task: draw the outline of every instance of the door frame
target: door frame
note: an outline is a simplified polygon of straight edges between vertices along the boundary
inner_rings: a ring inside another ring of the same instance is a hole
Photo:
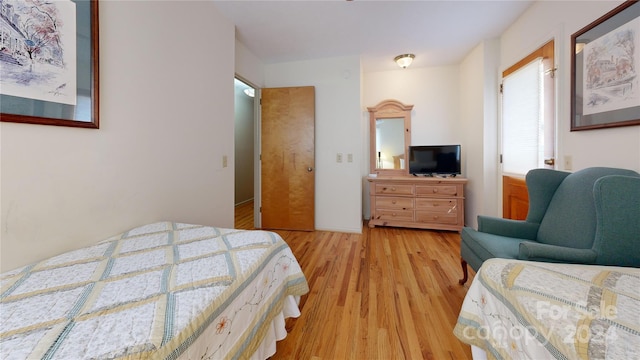
[[[254,161],[253,165],[254,171],[254,179],[253,183],[254,191],[254,209],[253,207],[254,228],[258,229],[262,229],[262,216],[261,208],[262,200],[262,179],[261,175],[262,167],[261,155],[262,151],[262,113],[261,108],[262,88],[257,86],[240,75],[236,73],[233,77],[254,88],[255,93],[254,98],[254,152]],[[316,171],[314,163],[314,173]]]
[[[261,92],[261,88],[256,85],[242,76],[236,73],[233,79],[237,79],[250,86],[254,89],[253,119],[254,133],[253,141],[254,145],[254,160],[252,165],[254,170],[253,189],[254,187],[254,217],[254,227],[258,230],[261,226],[260,210],[261,196],[261,180],[260,173],[261,169],[260,164],[260,150],[261,141],[260,137],[261,123],[261,109],[260,104]],[[234,186],[236,180],[234,175]],[[236,144],[234,144],[234,152],[235,148]]]
[[[257,229],[261,229],[261,210],[260,212],[262,194],[261,189],[261,152],[261,88],[255,87],[254,108],[254,165],[254,227]]]

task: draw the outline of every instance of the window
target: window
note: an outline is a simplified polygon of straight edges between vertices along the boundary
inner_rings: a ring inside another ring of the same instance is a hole
[[[542,82],[542,60],[539,58],[522,67],[503,79],[503,172],[506,173],[523,175],[531,169],[544,167],[544,135],[543,100],[544,96]]]
[[[553,168],[555,147],[555,120],[554,79],[553,41],[551,41],[529,55],[513,66],[503,72],[502,97],[502,167],[503,173],[518,175],[524,175],[530,170],[536,168],[549,167]]]

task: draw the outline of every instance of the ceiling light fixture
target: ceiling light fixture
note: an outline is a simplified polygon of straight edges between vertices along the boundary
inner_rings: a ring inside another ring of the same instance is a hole
[[[412,54],[403,54],[395,57],[394,60],[399,66],[403,68],[407,68],[412,62],[416,55]]]
[[[244,88],[244,93],[248,96],[253,98],[255,95],[255,89],[251,88],[246,88],[245,90]]]

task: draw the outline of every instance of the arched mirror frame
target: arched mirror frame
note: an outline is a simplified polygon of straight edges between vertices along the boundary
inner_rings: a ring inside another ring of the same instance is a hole
[[[396,100],[390,99],[380,102],[377,106],[367,108],[370,115],[370,172],[383,176],[404,175],[408,175],[408,148],[410,144],[411,136],[411,111],[414,105],[406,105]],[[377,160],[376,151],[377,147],[376,140],[376,120],[381,119],[395,119],[397,118],[404,119],[404,168],[400,169],[389,169],[379,168],[376,166]]]

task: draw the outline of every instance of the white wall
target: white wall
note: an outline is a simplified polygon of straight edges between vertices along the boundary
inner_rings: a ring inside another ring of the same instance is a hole
[[[316,99],[315,138],[315,229],[360,233],[362,231],[361,172],[362,153],[360,91],[360,59],[355,56],[265,65],[265,87],[315,86]],[[343,162],[336,163],[336,153],[343,153]],[[353,163],[347,162],[347,154],[353,154]]]
[[[564,156],[571,156],[573,160],[573,171],[593,166],[608,166],[626,168],[640,172],[640,126],[634,126],[605,129],[570,132],[570,73],[571,35],[589,24],[620,4],[622,1],[583,1],[578,3],[570,1],[538,1],[501,36],[501,71],[542,45],[553,36],[557,36],[558,85],[559,113],[557,124],[558,128],[558,149],[557,158],[562,165]]]
[[[459,126],[460,116],[459,67],[455,65],[442,67],[397,69],[392,71],[370,72],[363,74],[363,99],[362,116],[365,120],[366,131],[363,139],[366,144],[363,154],[367,165],[363,176],[369,172],[369,115],[366,108],[375,106],[383,100],[394,99],[408,105],[415,105],[412,111],[411,144],[416,145],[429,145],[462,144],[463,176],[466,176],[464,169],[464,162],[467,155],[467,150],[464,144],[465,133],[461,131]],[[368,184],[364,184],[363,204],[364,216],[367,220],[370,216],[368,192]]]
[[[398,69],[390,71],[363,73],[363,111],[367,112],[366,107],[374,106],[385,99],[395,99],[405,104],[414,105],[412,112],[411,144],[418,145],[456,144],[461,143],[463,136],[455,126],[459,118],[459,66],[454,66]]]
[[[498,120],[500,111],[498,99],[499,89],[499,63],[500,45],[498,39],[484,41],[484,60],[483,65],[484,81],[483,114],[484,118],[483,127],[483,169],[484,173],[481,200],[477,205],[472,202],[472,206],[466,208],[468,215],[466,221],[469,226],[477,227],[477,214],[490,214],[499,215],[501,211],[501,181],[498,174],[499,166],[499,142]],[[470,137],[474,135],[467,133]]]
[[[227,169],[222,167],[221,155],[233,156],[233,94],[234,60],[234,26],[221,17],[212,3],[199,1],[164,2],[158,1],[100,1],[100,130],[24,124],[1,123],[1,270],[3,271],[94,242],[147,222],[169,220],[227,227],[233,227],[233,161]]]
[[[460,95],[461,120],[459,128],[465,137],[466,157],[465,167],[468,180],[465,190],[465,222],[467,226],[477,227],[477,214],[497,214],[498,202],[497,163],[497,96],[499,44],[497,40],[491,40],[478,45],[464,60],[460,66]]]
[[[246,82],[258,88],[264,87],[264,66],[260,60],[243,44],[236,40],[235,43],[235,73]]]
[[[392,71],[365,73],[363,77],[363,98],[366,106],[373,106],[383,100],[391,98],[414,106],[412,113],[412,144],[417,145],[444,144],[462,144],[462,176],[467,177],[469,181],[465,188],[465,223],[475,227],[477,213],[495,213],[498,202],[497,185],[497,74],[499,50],[498,40],[490,40],[478,45],[460,65],[437,67],[400,69]],[[368,197],[364,196],[364,217],[369,218],[370,214]]]

